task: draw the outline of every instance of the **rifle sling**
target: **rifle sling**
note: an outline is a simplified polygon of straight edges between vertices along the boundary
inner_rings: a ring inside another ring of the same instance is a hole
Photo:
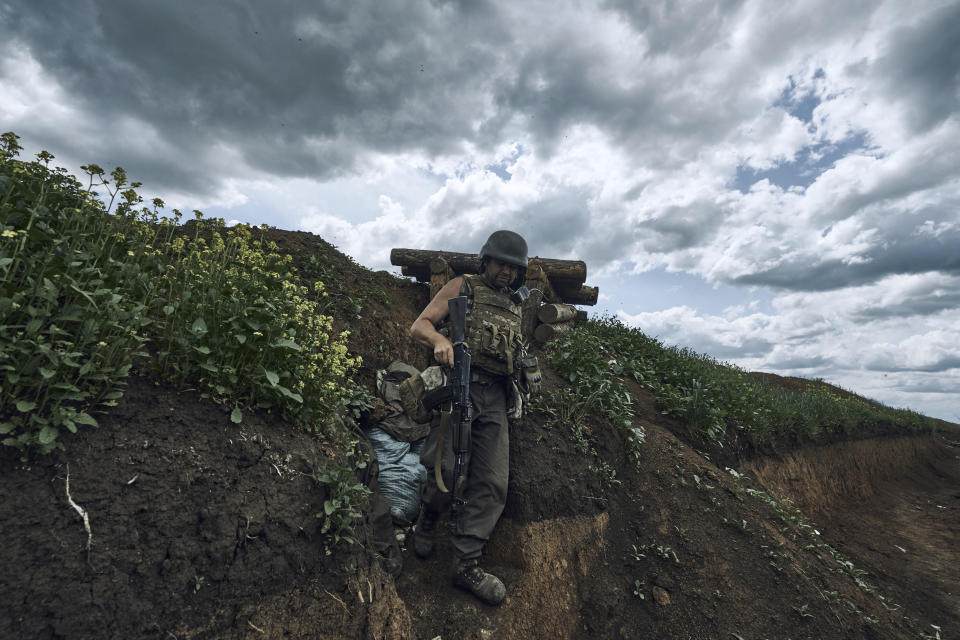
[[[443,493],[450,493],[444,482],[442,470],[442,463],[446,434],[449,428],[453,409],[452,402],[448,410],[441,410],[440,434],[437,442],[435,451],[434,470],[435,479],[438,489]],[[451,387],[444,387],[449,395]]]

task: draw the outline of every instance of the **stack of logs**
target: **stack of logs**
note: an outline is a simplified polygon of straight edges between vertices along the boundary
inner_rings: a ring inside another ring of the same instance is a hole
[[[587,313],[570,305],[552,303],[541,305],[536,315],[539,322],[535,327],[533,335],[538,342],[545,343],[561,335],[581,322],[587,320]]]
[[[573,305],[595,305],[598,298],[598,288],[585,286],[586,266],[583,261],[561,260],[535,257],[529,259],[525,284],[531,291],[531,296],[523,306],[523,334],[528,339],[536,338],[539,342],[545,342],[561,334],[575,324],[586,319],[586,312],[577,310]],[[396,248],[391,251],[391,264],[401,267],[402,275],[416,278],[419,282],[430,282],[430,299],[451,279],[463,273],[479,273],[480,261],[478,255],[440,251]]]

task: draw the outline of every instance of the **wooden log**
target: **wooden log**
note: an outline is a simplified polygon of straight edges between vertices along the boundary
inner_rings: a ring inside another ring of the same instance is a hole
[[[572,320],[565,323],[551,324],[542,323],[537,326],[534,332],[535,339],[539,342],[544,343],[554,339],[573,328],[574,324]]]
[[[523,303],[521,321],[521,332],[525,341],[528,342],[534,338],[534,331],[538,322],[538,310],[543,299],[544,295],[541,289],[531,291],[530,297]]]
[[[525,284],[532,292],[537,291],[541,292],[540,302],[552,303],[560,301],[542,268],[538,263],[532,263],[527,269]]]
[[[456,275],[453,270],[442,257],[437,257],[431,260],[430,267],[431,272],[430,285],[430,299],[432,300],[440,290],[444,286]]]
[[[585,262],[578,260],[563,260],[535,257],[529,259],[529,265],[536,265],[540,267],[552,283],[569,283],[570,286],[580,286],[585,282],[587,274],[587,268]]]
[[[591,306],[596,305],[598,298],[598,288],[584,285],[577,288],[568,287],[561,284],[555,284],[554,290],[558,297],[564,302],[570,304]]]
[[[584,286],[583,281],[586,276],[586,265],[581,261],[558,260],[534,257],[529,260],[527,276],[527,285],[531,290],[540,289],[544,293],[543,302],[585,305],[596,305],[598,297],[598,288]],[[480,264],[477,254],[468,254],[427,250],[393,249],[391,253],[391,263],[401,267],[401,271],[404,276],[416,278],[419,282],[430,282],[434,276],[431,270],[431,261],[438,257],[443,259],[456,275],[467,273],[477,273]],[[537,277],[538,269],[543,278]]]
[[[573,320],[577,314],[577,310],[574,306],[565,304],[545,304],[539,310],[538,317],[541,322],[552,324]]]
[[[429,268],[423,272],[414,267],[403,265],[401,268],[401,273],[403,276],[416,278],[420,282],[428,282],[430,278]]]
[[[480,262],[478,254],[471,254],[441,251],[395,248],[390,253],[391,264],[402,267],[403,276],[415,277],[420,281],[427,281],[430,277],[430,261],[435,257],[442,257],[457,274],[479,272]],[[577,287],[585,282],[587,273],[586,264],[578,260],[564,260],[534,257],[528,262],[535,262],[542,268],[551,282],[577,283]]]

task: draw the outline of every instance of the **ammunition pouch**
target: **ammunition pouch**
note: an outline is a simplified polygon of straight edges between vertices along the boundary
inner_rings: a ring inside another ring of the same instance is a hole
[[[528,394],[540,394],[542,385],[542,375],[538,363],[538,359],[534,356],[529,356],[521,360],[518,364],[520,371],[520,383],[524,391]]]

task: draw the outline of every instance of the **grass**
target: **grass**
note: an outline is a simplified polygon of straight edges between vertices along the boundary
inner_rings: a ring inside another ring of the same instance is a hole
[[[598,413],[629,433],[634,428],[632,402],[625,380],[632,379],[655,395],[662,413],[685,422],[691,437],[712,447],[739,446],[744,441],[757,445],[776,440],[816,439],[826,432],[839,432],[850,435],[879,424],[889,424],[916,431],[937,429],[936,421],[909,410],[890,408],[815,380],[808,381],[805,389],[786,389],[773,385],[734,366],[684,348],[670,347],[610,317],[591,320],[566,333],[551,344],[547,359],[549,364],[572,383],[573,389],[569,412],[575,420],[589,412]]]

